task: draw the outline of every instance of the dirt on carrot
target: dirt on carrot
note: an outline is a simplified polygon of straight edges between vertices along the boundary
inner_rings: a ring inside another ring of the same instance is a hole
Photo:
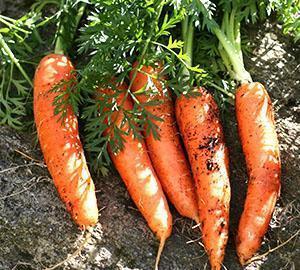
[[[196,185],[198,200],[198,208],[203,242],[209,257],[212,269],[217,270],[221,269],[228,237],[230,192],[229,171],[229,161],[227,149],[225,145],[222,128],[219,116],[218,108],[212,96],[202,88],[198,88],[196,97],[188,97],[182,96],[177,99],[176,104],[176,116],[178,123],[188,155]]]

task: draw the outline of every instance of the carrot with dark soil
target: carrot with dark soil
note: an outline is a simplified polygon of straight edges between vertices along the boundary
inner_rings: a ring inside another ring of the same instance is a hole
[[[158,265],[161,253],[163,249],[166,239],[170,236],[172,228],[172,217],[164,194],[157,176],[153,167],[144,141],[140,141],[133,136],[132,132],[128,132],[128,124],[121,125],[123,118],[122,110],[131,110],[133,107],[132,101],[128,98],[125,97],[125,91],[127,88],[125,84],[117,86],[119,90],[123,90],[117,98],[118,105],[122,107],[120,111],[115,111],[111,117],[111,121],[122,130],[128,134],[122,136],[125,141],[122,149],[115,154],[109,146],[108,148],[111,159],[114,165],[124,182],[131,197],[146,220],[151,230],[155,233],[159,240],[160,244],[155,265],[155,269],[158,269]],[[108,94],[112,92],[112,89],[99,89],[100,99],[102,94]],[[112,138],[114,135],[110,125],[104,133]]]
[[[174,105],[170,95],[163,93],[163,86],[160,80],[164,78],[157,79],[153,78],[159,76],[160,68],[155,69],[151,67],[142,66],[142,72],[137,72],[131,87],[133,93],[145,88],[144,94],[137,94],[136,97],[142,104],[152,101],[158,101],[159,104],[152,106],[146,106],[146,110],[151,114],[163,120],[163,121],[152,120],[157,127],[157,131],[159,136],[159,140],[154,138],[153,134],[145,135],[145,141],[155,170],[158,175],[159,179],[164,191],[171,202],[181,215],[192,219],[199,222],[196,196],[194,182],[191,173],[189,164],[186,158],[181,144],[179,132],[176,123]],[[130,77],[132,80],[135,69],[130,72]],[[148,87],[156,88],[155,95],[153,90]],[[133,67],[137,67],[136,62]],[[148,85],[149,79],[151,81]]]
[[[229,162],[227,149],[225,145],[221,124],[219,118],[218,108],[212,96],[202,88],[196,89],[199,95],[195,97],[190,97],[180,96],[176,102],[176,117],[188,155],[192,170],[196,186],[199,216],[202,234],[202,240],[209,256],[212,269],[217,270],[221,269],[221,265],[225,254],[225,249],[228,237],[230,193],[229,170]]]
[[[187,86],[190,87],[190,95],[182,95],[177,98],[175,106],[177,122],[181,133],[191,166],[193,177],[195,182],[198,205],[199,221],[202,234],[202,240],[209,259],[212,270],[220,270],[223,262],[229,231],[229,214],[231,193],[229,177],[229,163],[228,152],[225,143],[219,114],[218,107],[212,95],[206,90],[200,87],[194,88],[193,84]],[[183,73],[188,79],[191,75],[190,68],[192,66],[193,54],[194,20],[192,16],[187,16],[182,23],[182,34],[184,42],[183,52],[187,54],[186,65]]]

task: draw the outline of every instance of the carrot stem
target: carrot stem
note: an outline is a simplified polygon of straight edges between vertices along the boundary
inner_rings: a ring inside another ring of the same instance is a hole
[[[187,62],[188,65],[191,66],[192,66],[193,52],[193,47],[194,29],[193,20],[190,20],[189,24],[188,29],[186,40],[187,44],[186,49],[186,54],[188,55],[189,59]]]
[[[69,18],[65,17],[60,21],[58,28],[57,39],[56,38],[55,48],[54,52],[57,54],[65,54],[65,52],[70,48],[67,48],[68,42],[66,42],[66,35],[69,35],[69,42],[71,42],[74,38],[75,33],[77,28],[85,9],[86,4],[85,3],[81,5],[80,6],[77,13],[77,14],[75,18],[74,28],[72,32],[73,33],[69,33],[69,29],[65,27],[68,23],[68,19]]]
[[[13,28],[17,30],[26,34],[29,34],[30,32],[19,27],[12,23],[11,23],[4,19],[5,17],[1,15],[0,16],[0,22],[4,24],[10,28]]]
[[[17,67],[23,76],[29,84],[32,88],[33,86],[32,82],[31,80],[19,62],[19,61],[15,56],[5,41],[3,37],[0,32],[0,46],[8,56],[11,60]]]
[[[188,17],[186,17],[182,22],[182,36],[183,40],[185,40],[188,29]],[[185,49],[186,44],[185,42],[184,47]]]
[[[232,9],[232,11],[229,18],[228,27],[228,36],[232,43],[234,44],[235,40],[235,31],[234,33],[235,23],[236,7]]]
[[[188,16],[186,16],[182,23],[182,35],[184,43],[183,49],[183,53],[185,53],[188,57],[188,59],[184,61],[185,67],[183,71],[183,73],[184,75],[189,76],[189,67],[191,67],[192,66],[193,48],[194,29],[193,20]]]
[[[208,82],[208,85],[210,85],[216,89],[220,91],[228,96],[232,99],[234,100],[235,99],[235,95],[227,91],[223,88],[212,82]],[[232,103],[231,101],[230,103]]]
[[[240,58],[240,52],[236,49],[232,43],[220,28],[218,26],[213,28],[213,30],[215,34],[219,40],[227,54],[233,67],[233,69],[235,73],[235,79],[236,79],[241,82],[252,82],[252,79],[250,75],[246,70],[243,63]]]
[[[243,60],[241,48],[240,25],[240,18],[239,13],[240,11],[237,6],[233,6],[230,14],[226,11],[224,14],[222,24],[220,28],[219,24],[212,18],[210,18],[211,31],[215,34],[219,41],[221,46],[221,50],[225,50],[220,53],[223,59],[231,61],[230,62],[231,65],[229,65],[226,60],[226,68],[229,68],[229,72],[232,77],[242,83],[245,82],[252,82],[252,79],[249,73],[245,68]],[[205,10],[205,7],[201,1],[198,2]],[[224,53],[226,53],[228,57],[224,57]],[[232,64],[233,71],[230,66],[231,66]]]

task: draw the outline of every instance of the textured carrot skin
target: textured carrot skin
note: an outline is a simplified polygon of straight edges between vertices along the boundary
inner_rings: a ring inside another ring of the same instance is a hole
[[[172,217],[164,194],[149,157],[145,143],[134,138],[133,134],[129,133],[128,135],[122,135],[125,140],[123,149],[117,153],[113,153],[110,147],[108,148],[111,159],[114,165],[124,182],[131,197],[146,220],[150,228],[156,235],[161,242],[164,242],[170,236],[172,228]],[[121,127],[121,122],[123,118],[123,114],[121,110],[119,113],[114,112],[112,116],[112,121],[123,130],[127,132],[129,127],[125,125]],[[124,92],[120,92],[117,101],[125,110],[131,110],[133,107],[132,101],[128,98],[126,98],[124,103],[122,104],[122,100],[124,99]],[[98,93],[110,93],[111,89],[100,89]],[[112,131],[111,133],[109,127],[105,132],[106,135],[113,136]],[[124,85],[118,85],[119,90],[124,90],[128,88]]]
[[[98,218],[98,211],[94,185],[89,172],[85,158],[83,149],[79,137],[77,119],[70,106],[68,109],[66,118],[63,124],[59,120],[59,115],[54,115],[54,108],[53,103],[54,99],[59,93],[50,92],[53,86],[63,80],[71,80],[71,71],[74,71],[74,67],[67,57],[62,55],[52,54],[43,58],[37,67],[34,80],[34,116],[39,140],[46,164],[61,198],[64,202],[74,221],[83,228],[97,224]]]
[[[176,102],[176,116],[178,123],[188,155],[196,185],[196,189],[198,198],[198,208],[204,246],[209,256],[211,267],[214,270],[220,270],[224,256],[226,243],[228,238],[229,215],[230,193],[229,170],[229,161],[227,149],[224,142],[222,127],[219,118],[218,108],[212,96],[202,88],[196,90],[202,95],[190,98],[183,96],[179,97]]]
[[[164,120],[163,122],[159,121],[153,121],[158,127],[158,131],[160,139],[156,140],[152,134],[146,136],[145,141],[155,170],[159,177],[160,182],[167,196],[181,215],[192,219],[198,222],[199,220],[198,215],[197,202],[194,182],[191,174],[190,167],[184,153],[179,137],[180,135],[176,124],[175,113],[175,109],[172,100],[163,93],[163,88],[161,82],[148,76],[138,71],[133,82],[131,90],[134,92],[139,90],[146,86],[149,79],[159,92],[154,96],[150,96],[146,94],[135,96],[142,104],[154,100],[158,100],[163,103],[153,106],[147,106],[146,110],[152,114]],[[142,69],[145,73],[157,76],[159,70],[155,70],[151,67],[144,66]],[[134,70],[130,72],[130,79],[133,76]]]
[[[260,247],[263,237],[267,230],[280,190],[280,182],[281,168],[278,139],[275,129],[274,116],[270,99],[268,94],[263,85],[259,83],[241,84],[236,94],[236,112],[239,134],[246,161],[249,180],[247,194],[243,212],[239,224],[237,239],[236,238],[237,251],[240,261],[243,264],[254,255],[254,254]]]

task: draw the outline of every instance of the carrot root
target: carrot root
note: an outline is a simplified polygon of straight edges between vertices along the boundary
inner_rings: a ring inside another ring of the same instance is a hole
[[[159,141],[152,134],[148,134],[144,129],[145,140],[150,158],[156,173],[162,186],[163,190],[170,201],[181,215],[197,221],[198,217],[198,209],[194,181],[191,172],[190,166],[184,152],[182,144],[180,140],[180,134],[176,124],[174,104],[169,94],[164,91],[170,91],[164,88],[164,77],[158,78],[162,68],[160,63],[158,67],[144,66],[140,67],[143,72],[137,72],[136,76],[133,81],[131,88],[132,92],[137,92],[141,89],[145,89],[143,94],[137,94],[136,97],[140,103],[145,105],[145,110],[151,114],[163,120],[163,122],[154,120],[154,124],[158,126],[157,131],[159,135]],[[135,71],[137,63],[133,63],[133,69],[129,76],[132,80]],[[160,103],[153,106],[147,106],[148,101],[157,101]]]
[[[130,196],[147,222],[149,227],[156,235],[160,242],[155,267],[157,269],[159,261],[166,239],[170,236],[172,228],[172,217],[164,194],[158,178],[152,164],[144,141],[136,139],[130,130],[128,133],[128,124],[122,125],[123,115],[123,110],[131,110],[133,107],[132,101],[129,97],[125,96],[126,85],[117,85],[118,89],[122,91],[123,90],[117,98],[117,103],[122,107],[119,111],[114,113],[115,125],[127,133],[123,135],[124,145],[120,151],[115,152],[114,153],[109,144],[108,149],[112,161],[116,169],[119,173],[128,190]],[[114,134],[112,127],[110,126],[106,129],[105,134],[113,138]],[[113,89],[99,89],[99,92],[103,94],[108,94],[112,93]]]
[[[42,152],[49,171],[60,196],[72,218],[81,228],[85,228],[95,225],[98,220],[98,210],[94,184],[90,174],[84,154],[84,151],[79,137],[78,124],[78,120],[71,107],[72,106],[68,106],[65,119],[63,121],[63,126],[60,120],[60,115],[55,115],[53,102],[59,93],[50,91],[52,88],[63,80],[70,81],[73,77],[74,68],[70,60],[64,55],[51,54],[44,57],[40,62],[35,72],[34,85],[34,116],[39,140]],[[58,92],[62,92],[66,90],[63,85]]]
[[[164,236],[160,241],[160,242],[157,254],[155,264],[155,268],[153,269],[158,270],[158,267],[161,255],[165,245],[166,238]]]
[[[182,96],[176,99],[176,116],[177,120],[189,158],[196,186],[196,192],[198,199],[198,209],[203,243],[210,260],[211,269],[217,270],[221,268],[221,264],[223,260],[228,237],[229,217],[230,192],[229,169],[229,163],[228,152],[225,143],[217,105],[212,96],[203,88],[196,89],[200,95],[196,97],[188,97]]]
[[[279,146],[275,126],[274,115],[271,101],[267,92],[262,84],[256,83],[245,84],[241,85],[237,91],[236,96],[236,112],[240,138],[247,166],[248,176],[249,179],[246,200],[245,199],[244,209],[239,222],[238,232],[236,240],[236,248],[241,264],[245,264],[257,251],[260,248],[263,237],[267,231],[280,190],[280,183],[281,167]]]

